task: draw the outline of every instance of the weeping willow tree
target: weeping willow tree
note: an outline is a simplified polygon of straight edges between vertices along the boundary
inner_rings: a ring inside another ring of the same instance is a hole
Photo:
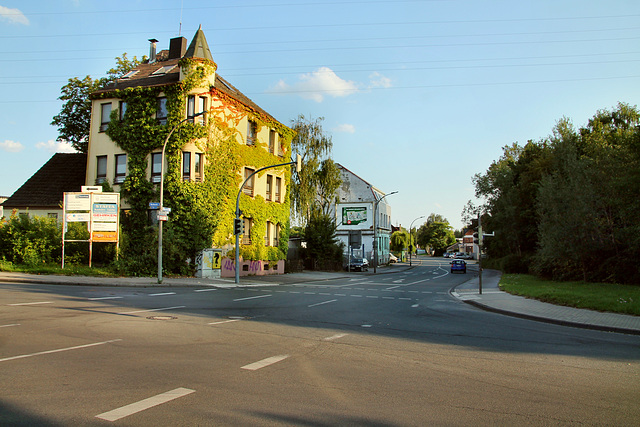
[[[308,223],[314,211],[318,210],[328,216],[331,205],[335,202],[337,190],[341,183],[339,170],[331,158],[332,142],[331,137],[326,135],[322,127],[322,122],[325,118],[308,119],[303,115],[299,115],[292,123],[291,127],[296,133],[291,145],[293,158],[298,154],[302,157],[302,171],[292,176],[291,190],[291,206],[293,218],[303,227]]]

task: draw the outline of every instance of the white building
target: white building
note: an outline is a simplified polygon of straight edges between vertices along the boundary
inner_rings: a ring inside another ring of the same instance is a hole
[[[373,266],[374,258],[374,209],[377,214],[375,225],[378,242],[378,265],[387,263],[389,259],[389,246],[391,231],[391,208],[387,199],[382,197],[386,194],[341,165],[337,164],[341,174],[342,184],[337,191],[337,202],[334,209],[337,226],[337,237],[343,242],[350,253],[365,256]]]

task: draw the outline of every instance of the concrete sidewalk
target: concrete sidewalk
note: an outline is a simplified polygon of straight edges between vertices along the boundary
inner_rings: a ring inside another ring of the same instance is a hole
[[[477,276],[470,280],[456,287],[450,294],[467,303],[489,311],[527,319],[575,327],[630,334],[640,335],[640,317],[636,316],[601,312],[562,306],[547,303],[528,298],[512,295],[499,289],[498,285],[501,275],[500,271],[492,270],[483,270],[483,292],[479,295],[479,281]]]
[[[629,334],[640,335],[640,317],[559,306],[509,294],[500,290],[498,284],[501,276],[500,272],[493,270],[483,270],[483,293],[479,294],[477,276],[453,289],[450,293],[460,300],[485,310],[527,319],[569,326]],[[263,286],[271,286],[283,284],[300,284],[355,277],[375,276],[372,269],[367,272],[314,272],[308,271],[282,275],[241,277],[237,286],[233,278],[213,279],[187,277],[181,278],[164,278],[162,284],[158,284],[156,277],[124,277],[123,278],[78,276],[41,275],[0,272],[0,282],[94,286],[151,287],[210,287],[223,288]],[[377,268],[377,275],[406,271],[412,268],[405,262]]]
[[[223,288],[257,286],[269,286],[285,284],[307,283],[344,278],[367,277],[374,275],[372,267],[366,272],[335,272],[307,271],[278,275],[252,276],[241,276],[239,284],[235,284],[235,278],[221,278],[217,279],[188,277],[163,277],[163,283],[158,285],[156,277],[105,277],[83,276],[43,275],[7,272],[0,272],[0,282],[31,283],[88,286],[143,287],[214,287]],[[377,275],[381,275],[405,271],[411,268],[408,263],[399,263],[386,266],[377,267]]]

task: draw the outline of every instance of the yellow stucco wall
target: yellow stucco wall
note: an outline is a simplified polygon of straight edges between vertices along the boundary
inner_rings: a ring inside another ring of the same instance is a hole
[[[100,132],[101,120],[101,104],[111,103],[112,111],[119,108],[119,99],[114,98],[110,99],[97,99],[92,101],[92,111],[85,185],[96,185],[97,171],[97,156],[107,156],[106,178],[116,192],[120,192],[120,185],[115,182],[115,155],[126,153],[111,140],[105,132]],[[207,95],[209,103],[207,103],[209,111],[215,111],[219,118],[236,130],[238,143],[243,144],[247,141],[248,118],[246,114],[239,113],[223,103],[220,99],[212,98],[207,88],[195,88],[188,95]],[[260,195],[266,199],[267,185],[267,175],[273,175],[273,193],[272,200],[275,200],[275,193],[276,177],[281,177],[280,202],[285,201],[286,187],[285,173],[281,171],[274,170],[254,176],[254,195]],[[268,146],[270,134],[270,129],[264,126],[257,132],[257,138],[264,150],[269,150]],[[185,145],[182,151],[188,151],[195,154],[203,152],[194,141]],[[276,132],[275,154],[281,154],[280,141],[280,135]],[[215,159],[210,159],[205,155],[202,167],[203,173],[203,180],[207,179],[204,166],[208,161],[215,161]],[[147,178],[151,179],[151,156],[148,157]],[[191,170],[194,171],[195,155],[191,155]],[[122,205],[123,210],[130,207],[123,200]],[[244,168],[237,173],[244,179]],[[247,164],[246,167],[257,169],[254,165]],[[167,163],[165,158],[165,174],[167,169]],[[161,153],[161,148],[154,152]],[[289,159],[282,159],[283,164]],[[194,176],[192,171],[192,181]]]

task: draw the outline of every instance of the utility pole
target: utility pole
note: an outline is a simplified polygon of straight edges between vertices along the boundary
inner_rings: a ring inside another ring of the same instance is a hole
[[[483,236],[481,220],[481,212],[478,215],[478,243],[479,247],[478,254],[479,276],[479,294],[482,294],[482,284],[483,286],[482,279],[483,272],[482,265],[482,254],[483,240]]]
[[[399,191],[395,191],[390,193],[385,194],[379,199],[374,202],[373,223],[373,243],[374,261],[373,259],[374,267],[374,275],[376,272],[378,261],[378,249],[377,230],[377,226],[376,221],[378,204],[386,197],[395,194]],[[374,197],[375,199],[375,192]]]
[[[409,254],[410,266],[412,266],[412,258],[411,254],[412,244],[412,230],[413,224],[416,220],[426,217],[424,216],[420,216],[412,221],[409,230]]]

